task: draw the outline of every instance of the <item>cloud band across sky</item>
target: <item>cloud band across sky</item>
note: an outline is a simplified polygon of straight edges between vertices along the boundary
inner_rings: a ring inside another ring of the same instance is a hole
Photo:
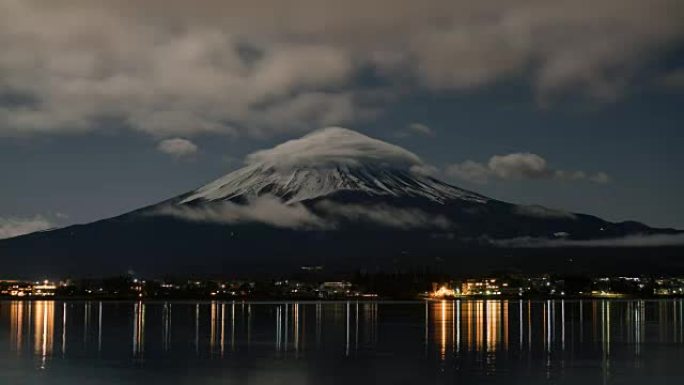
[[[260,135],[285,131],[304,131],[327,125],[347,123],[374,116],[388,97],[417,89],[435,91],[472,90],[529,73],[529,85],[541,100],[570,92],[604,100],[616,99],[653,57],[665,54],[684,39],[684,7],[679,0],[522,1],[382,0],[373,1],[267,0],[202,1],[158,0],[139,2],[97,0],[61,2],[42,0],[4,0],[0,5],[0,136],[8,136],[101,130],[109,121],[159,137],[188,136],[203,133]],[[383,86],[373,86],[358,80],[368,71],[380,79]]]
[[[10,238],[38,231],[42,231],[54,227],[54,224],[47,218],[38,215],[30,218],[20,218],[14,217],[4,218],[0,218],[0,239]]]
[[[565,248],[569,247],[580,248],[609,247],[656,247],[679,246],[684,245],[684,233],[679,233],[675,234],[647,234],[633,235],[624,237],[587,240],[558,239],[538,238],[527,237],[519,238],[495,240],[490,241],[491,244],[501,247],[530,248],[556,248],[561,247]]]
[[[408,209],[385,205],[344,204],[327,201],[318,202],[312,210],[300,203],[286,204],[277,198],[269,196],[261,196],[250,201],[245,204],[237,204],[230,202],[222,202],[205,205],[198,207],[183,205],[174,205],[162,206],[150,215],[169,216],[189,221],[198,222],[224,224],[258,223],[280,228],[310,230],[333,230],[339,227],[344,221],[351,221],[355,223],[370,223],[384,227],[400,229],[429,229],[444,230],[450,228],[452,224],[446,217],[430,214],[418,209]]]
[[[486,164],[468,160],[461,163],[451,164],[445,168],[445,174],[452,177],[474,183],[483,184],[492,179],[509,180],[544,179],[552,179],[566,181],[579,181],[583,180],[601,184],[608,183],[611,178],[604,172],[590,173],[578,170],[571,171],[555,169],[550,166],[545,158],[533,153],[513,153],[505,155],[493,155]]]

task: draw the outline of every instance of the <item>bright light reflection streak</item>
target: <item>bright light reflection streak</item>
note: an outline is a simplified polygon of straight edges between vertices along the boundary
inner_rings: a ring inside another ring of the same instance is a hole
[[[610,354],[610,301],[603,300],[601,304],[602,337],[603,343],[602,342],[603,349],[603,358],[602,362],[604,383],[608,380],[610,375],[610,362],[609,358]]]
[[[346,303],[346,339],[345,352],[346,356],[349,356],[350,344],[350,304],[348,300]]]
[[[551,349],[552,341],[552,317],[553,313],[551,309],[552,304],[550,300],[547,300],[547,305],[545,308],[545,316],[547,324],[546,325],[546,348],[548,353],[550,353]]]
[[[280,330],[281,324],[281,306],[277,306],[276,309],[276,327],[275,331],[276,337],[275,346],[276,352],[280,352],[280,348],[281,328]]]
[[[221,319],[220,340],[220,352],[222,358],[224,354],[225,340],[225,303],[221,303]]]
[[[473,347],[473,316],[474,318],[473,309],[473,302],[469,300],[464,303],[462,312],[465,319],[465,324],[466,346],[466,350],[470,351]]]
[[[300,304],[297,303],[293,304],[293,327],[294,337],[293,335],[295,352],[297,353],[299,351],[300,333],[299,335],[300,324],[299,326],[300,318],[299,320],[300,312],[299,305]]]
[[[635,355],[638,356],[640,355],[641,341],[641,321],[642,323],[641,314],[641,300],[635,304],[634,312],[635,328],[634,332],[635,340]]]
[[[252,306],[250,303],[247,307],[247,345],[248,349],[251,343],[251,334],[252,310]]]
[[[235,351],[235,303],[233,300],[232,304],[231,313],[231,351]]]
[[[607,311],[606,309],[607,317],[606,329],[607,335],[607,347],[606,345],[607,350],[607,354],[609,357],[610,353],[610,349],[611,341],[610,342],[611,336],[611,320],[610,322],[611,310],[610,312],[611,302],[607,301],[606,305]]]
[[[484,304],[482,300],[478,300],[476,303],[476,317],[477,317],[475,325],[476,329],[476,351],[482,351],[484,342],[484,332],[485,334],[484,325],[485,320],[484,309]]]
[[[62,344],[61,348],[62,356],[64,356],[66,351],[66,342],[67,334],[66,330],[67,314],[67,304],[63,302],[63,307],[62,328]]]
[[[677,315],[678,317],[677,308],[677,303],[676,301],[672,303],[673,308],[672,315],[672,325],[673,325],[672,329],[673,337],[673,341],[678,342],[678,338],[677,334],[678,330],[677,325]]]
[[[460,353],[461,337],[461,301],[459,300],[455,302],[457,307],[456,312],[456,351]]]
[[[102,303],[100,300],[99,304],[98,313],[98,352],[101,352],[102,346],[102,332],[103,310]]]
[[[12,347],[16,350],[17,354],[20,354],[22,349],[23,343],[23,332],[24,310],[24,303],[21,301],[12,301],[10,307],[11,329],[11,343]]]
[[[503,322],[502,320],[503,325],[504,335],[503,339],[504,349],[506,352],[509,348],[509,302],[510,301],[506,300],[503,303]]]
[[[605,343],[606,339],[605,332],[605,301],[601,301],[601,314],[600,312],[601,318],[601,334],[602,350],[605,358],[606,351]]]
[[[455,302],[453,299],[451,302],[451,323],[452,329],[451,327],[452,347],[452,353],[455,352],[456,346],[455,340],[456,336],[456,330],[455,332],[456,326],[456,321],[455,323],[456,318],[455,313],[456,309]]]
[[[171,338],[171,333],[172,311],[172,305],[169,303],[165,303],[164,308],[165,312],[164,313],[165,317],[164,322],[164,349],[166,352],[170,348]]]
[[[444,358],[445,360],[446,352],[447,337],[446,332],[446,301],[442,299],[440,306],[441,316],[440,325],[441,329],[440,350],[440,358],[443,362]]]
[[[52,353],[54,330],[54,301],[37,301],[35,304],[35,311],[36,313],[34,321],[34,352],[41,357],[41,362],[40,369],[46,369],[47,357]]]
[[[556,305],[558,301],[554,300],[552,302],[552,339],[554,342],[558,340],[556,330],[557,323],[556,320]]]
[[[30,336],[32,321],[32,306],[33,306],[32,302],[29,302],[27,308],[27,323],[26,321],[27,329],[27,338],[31,339],[30,338]]]
[[[133,352],[134,356],[141,356],[144,352],[144,339],[145,317],[145,303],[139,302],[134,304],[134,308],[133,341]]]
[[[289,316],[289,304],[286,303],[285,306],[285,351],[289,350],[289,341],[288,343],[289,335],[289,328],[288,324]]]
[[[195,346],[196,354],[199,354],[199,323],[200,305],[196,303],[195,310]]]
[[[486,320],[485,318],[486,326],[486,352],[492,352],[496,351],[499,343],[500,321],[500,305],[498,301],[488,300],[486,303]]]
[[[217,335],[216,331],[217,327],[217,315],[218,311],[216,302],[212,300],[210,308],[210,353],[213,354],[215,350]]]
[[[561,319],[562,333],[561,339],[562,343],[562,350],[565,351],[565,300],[561,300],[561,315],[562,321]]]
[[[87,343],[87,339],[90,326],[89,323],[90,323],[91,303],[87,301],[84,305],[84,330],[83,334],[84,342],[84,347]]]

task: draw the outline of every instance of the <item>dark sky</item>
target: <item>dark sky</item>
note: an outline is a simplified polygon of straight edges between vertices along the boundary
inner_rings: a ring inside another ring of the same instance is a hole
[[[192,189],[242,165],[244,155],[325,126],[344,126],[401,146],[419,155],[442,179],[496,198],[594,214],[613,220],[635,219],[651,225],[684,228],[684,185],[681,168],[684,163],[684,4],[680,1],[490,1],[473,2],[388,0],[335,2],[317,1],[208,1],[192,2],[150,0],[146,2],[74,1],[67,4],[30,0],[1,2],[0,11],[0,237],[57,225],[90,221],[128,211]]]

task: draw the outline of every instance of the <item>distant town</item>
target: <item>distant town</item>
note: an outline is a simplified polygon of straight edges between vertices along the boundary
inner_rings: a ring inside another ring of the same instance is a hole
[[[289,299],[296,300],[379,299],[510,298],[632,298],[677,297],[684,296],[684,277],[618,276],[591,277],[547,275],[529,276],[518,274],[503,274],[475,277],[461,277],[455,278],[442,275],[421,273],[369,274],[358,273],[343,277],[322,277],[318,268],[304,267],[301,274],[285,279],[213,279],[183,278],[147,279],[130,274],[100,279],[71,279],[30,281],[14,279],[0,279],[0,297],[16,299],[75,298],[119,299],[238,299],[271,300]]]

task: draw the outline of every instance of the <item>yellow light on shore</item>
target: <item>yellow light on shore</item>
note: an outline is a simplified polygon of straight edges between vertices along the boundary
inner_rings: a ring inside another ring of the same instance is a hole
[[[440,298],[448,297],[452,297],[456,296],[456,293],[454,289],[449,288],[446,286],[441,286],[440,288],[436,290],[431,293],[431,297]]]

